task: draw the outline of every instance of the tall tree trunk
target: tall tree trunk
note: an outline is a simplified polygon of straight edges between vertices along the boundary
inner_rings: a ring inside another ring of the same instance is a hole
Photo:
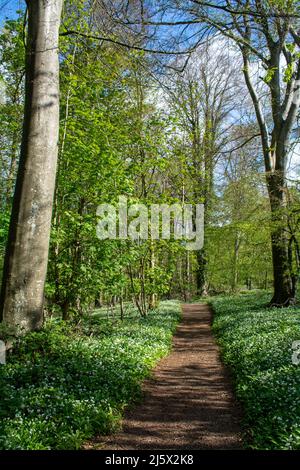
[[[278,172],[267,175],[267,183],[270,201],[272,225],[271,230],[272,260],[273,264],[274,293],[270,305],[288,305],[294,301],[293,297],[293,293],[291,275],[289,268],[287,229],[287,224],[285,211],[286,205],[285,182],[284,177]]]
[[[237,287],[238,279],[238,260],[239,256],[240,240],[240,232],[236,231],[234,240],[233,257],[233,264],[232,281],[231,285],[232,291],[235,291]]]
[[[185,297],[186,297],[185,301],[189,301],[190,300],[191,286],[191,279],[190,260],[190,253],[188,250],[186,253],[186,279],[187,277],[186,292]]]
[[[124,319],[124,311],[123,296],[123,290],[122,288],[121,294],[119,299],[120,307],[120,316],[122,322]]]
[[[150,244],[150,266],[152,274],[151,285],[152,292],[151,292],[149,300],[149,310],[152,310],[156,308],[157,304],[157,295],[155,291],[155,249],[153,241],[151,241]]]
[[[274,71],[270,84],[270,95],[272,102],[273,129],[270,136],[267,121],[262,110],[260,101],[250,76],[249,69],[249,50],[242,45],[241,49],[243,54],[244,66],[243,72],[248,89],[253,102],[261,135],[261,140],[265,166],[267,184],[271,213],[271,237],[274,291],[270,304],[274,306],[286,306],[294,302],[292,290],[292,281],[289,269],[287,230],[288,226],[286,216],[286,168],[290,137],[299,109],[297,94],[299,92],[300,66],[299,60],[295,80],[286,91],[286,98],[282,106],[280,100],[281,94],[279,69],[280,57],[280,42],[270,42],[270,68]],[[249,29],[247,37],[249,41]]]
[[[26,78],[24,120],[20,158],[13,204],[8,241],[5,258],[0,304],[1,319],[10,325],[17,326],[24,332],[41,328],[43,321],[43,311],[44,289],[47,267],[51,220],[56,170],[59,121],[59,71],[58,48],[59,27],[63,0],[27,0],[28,14],[28,31],[26,53]]]
[[[207,261],[206,257],[206,253],[204,247],[196,252],[197,267],[196,268],[196,283],[197,295],[201,296],[203,295],[207,295],[206,284]]]

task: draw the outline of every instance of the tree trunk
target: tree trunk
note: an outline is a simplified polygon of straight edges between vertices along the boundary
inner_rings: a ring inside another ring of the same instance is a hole
[[[274,294],[270,303],[271,306],[286,306],[294,302],[291,275],[289,270],[287,234],[286,230],[288,226],[286,218],[286,167],[291,133],[299,110],[297,95],[299,91],[300,61],[298,65],[295,80],[290,89],[286,88],[285,100],[281,104],[280,69],[279,64],[282,44],[278,41],[271,40],[268,45],[270,57],[268,66],[274,71],[270,84],[270,96],[272,104],[273,128],[271,135],[256,91],[253,85],[249,71],[250,67],[249,50],[245,45],[241,46],[244,64],[243,72],[248,89],[253,102],[257,119],[261,134],[261,138],[266,174],[266,178],[271,210],[271,238],[273,271],[274,287]],[[248,27],[246,34],[246,39],[251,41],[251,32]],[[270,39],[268,28],[264,32],[268,41]]]
[[[206,254],[204,248],[201,249],[196,252],[197,267],[196,270],[196,281],[197,295],[201,296],[203,295],[207,295],[206,284],[206,279],[207,263]]]
[[[272,225],[271,230],[272,259],[273,265],[274,293],[270,305],[277,306],[285,306],[294,302],[292,287],[291,275],[289,269],[288,248],[288,244],[286,226],[287,228],[285,209],[285,184],[283,176],[278,172],[267,175],[267,183],[269,195],[271,210]]]
[[[233,267],[232,280],[231,287],[233,292],[236,291],[238,282],[238,261],[239,257],[240,239],[240,232],[236,231],[234,240],[233,259]]]
[[[187,251],[186,256],[186,271],[187,283],[185,292],[185,301],[190,301],[190,292],[191,282],[190,257],[190,253],[191,252]]]
[[[151,285],[152,292],[151,292],[149,300],[149,310],[152,310],[156,308],[157,304],[157,295],[155,291],[155,272],[154,274],[155,268],[155,249],[154,244],[152,241],[150,244],[150,266],[152,274]]]
[[[266,291],[268,287],[268,271],[265,272],[264,288]]]
[[[123,297],[123,293],[122,291],[120,298],[119,297],[120,309],[120,316],[122,322],[124,319],[124,310]]]
[[[17,326],[24,332],[41,328],[43,321],[44,284],[46,276],[54,189],[55,183],[59,121],[59,74],[58,43],[60,19],[63,0],[27,0],[28,14],[28,31],[26,53],[26,74],[24,118],[21,150],[6,253],[0,303],[1,319],[10,325]]]

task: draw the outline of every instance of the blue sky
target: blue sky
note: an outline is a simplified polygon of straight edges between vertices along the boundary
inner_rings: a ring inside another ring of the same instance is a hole
[[[0,24],[2,24],[6,19],[7,18],[12,19],[16,17],[16,11],[23,8],[25,4],[25,0],[0,0]]]

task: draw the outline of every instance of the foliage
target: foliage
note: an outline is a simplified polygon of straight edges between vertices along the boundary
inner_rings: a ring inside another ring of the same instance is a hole
[[[226,291],[230,290],[234,291],[246,286],[250,289],[254,287],[267,288],[272,278],[270,250],[270,237],[269,233],[270,223],[267,200],[259,189],[261,181],[256,173],[248,171],[247,175],[240,176],[236,179],[228,182],[220,196],[215,199],[211,219],[211,224],[207,231],[208,267],[208,277],[210,290],[214,292]]]
[[[30,334],[19,340],[6,366],[0,366],[0,386],[1,394],[0,417],[0,449],[78,449],[85,440],[96,434],[106,434],[118,428],[123,409],[139,397],[141,381],[147,376],[157,360],[167,354],[171,345],[171,339],[180,315],[178,302],[163,302],[157,311],[152,311],[146,319],[140,319],[134,308],[130,317],[122,323],[115,320],[108,321],[100,310],[89,316],[84,317],[78,324],[53,320],[48,322],[42,331]]]
[[[0,33],[0,144],[0,184],[1,188],[0,197],[0,283],[2,279],[2,267],[5,247],[9,224],[11,205],[11,201],[15,180],[18,157],[22,123],[24,83],[24,53],[23,30],[23,17],[21,13],[19,19],[6,21],[5,26]]]
[[[15,339],[17,335],[17,332],[15,328],[13,326],[5,324],[6,323],[2,322],[0,324],[0,340],[1,340],[5,342],[16,340]]]
[[[246,437],[249,446],[256,449],[300,449],[300,366],[292,364],[292,342],[300,340],[300,328],[299,307],[292,307],[281,310],[266,307],[269,294],[265,292],[255,292],[237,296],[219,297],[211,300],[215,315],[213,329],[221,347],[223,360],[230,368],[234,378],[237,397],[243,405]]]

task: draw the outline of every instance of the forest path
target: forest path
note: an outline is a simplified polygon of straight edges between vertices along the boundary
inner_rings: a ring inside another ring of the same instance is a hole
[[[212,311],[207,304],[184,304],[183,309],[183,317],[174,337],[172,352],[157,365],[153,372],[153,378],[145,381],[143,386],[144,398],[142,402],[127,412],[124,419],[122,431],[106,438],[100,437],[89,443],[88,448],[111,450],[160,449],[237,449],[242,448],[240,419],[241,421],[241,412],[233,396],[229,377],[219,357],[219,351],[211,332]]]

